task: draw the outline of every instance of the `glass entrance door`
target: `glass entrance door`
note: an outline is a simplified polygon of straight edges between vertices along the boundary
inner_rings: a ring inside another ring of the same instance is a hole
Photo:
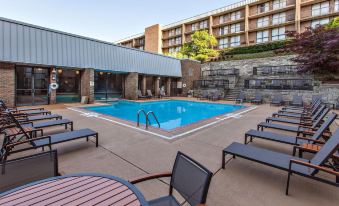
[[[29,105],[37,105],[48,104],[48,96],[49,74],[49,69],[42,68],[28,67],[21,66],[16,68],[16,103],[18,106]]]

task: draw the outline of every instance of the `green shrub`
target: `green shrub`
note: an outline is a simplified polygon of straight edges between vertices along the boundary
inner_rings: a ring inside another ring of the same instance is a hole
[[[276,50],[281,48],[285,46],[287,42],[287,40],[282,40],[284,41],[278,41],[260,44],[253,45],[240,47],[231,48],[225,49],[220,52],[220,56],[232,55],[241,54],[250,54],[263,52],[268,51]]]

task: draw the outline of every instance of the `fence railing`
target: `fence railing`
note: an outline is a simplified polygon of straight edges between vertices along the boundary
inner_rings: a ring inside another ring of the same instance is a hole
[[[194,83],[194,89],[228,89],[229,87],[229,81],[227,80],[195,80]]]
[[[298,71],[297,66],[295,65],[283,65],[279,66],[267,66],[253,67],[253,75],[259,75],[263,76],[272,75],[279,75],[296,74]]]
[[[246,79],[244,85],[245,89],[261,89],[280,90],[313,90],[313,80],[311,79]]]
[[[233,68],[231,69],[222,69],[208,70],[202,71],[202,76],[234,76],[232,75],[238,76],[239,74],[239,69],[235,69]]]

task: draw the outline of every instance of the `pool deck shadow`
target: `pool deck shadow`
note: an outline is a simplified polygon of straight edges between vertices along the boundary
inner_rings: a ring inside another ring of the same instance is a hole
[[[248,161],[240,158],[232,159],[228,162],[225,170],[221,169],[221,151],[231,143],[244,141],[244,133],[250,129],[256,129],[256,125],[280,108],[267,105],[259,105],[257,109],[247,113],[239,118],[232,118],[173,141],[168,141],[141,131],[134,130],[121,125],[114,124],[105,120],[82,115],[78,112],[67,109],[74,104],[65,106],[52,108],[53,113],[59,114],[75,122],[75,129],[90,128],[99,132],[99,147],[95,148],[94,143],[81,140],[59,144],[54,147],[59,152],[59,169],[64,173],[96,172],[114,175],[126,179],[135,178],[147,173],[171,171],[177,151],[182,151],[205,166],[214,173],[207,200],[207,204],[211,206],[240,205],[250,206],[255,205],[292,205],[303,206],[336,205],[339,201],[338,188],[324,184],[295,175],[292,178],[290,196],[285,196],[284,191],[286,183],[287,173],[279,170]],[[141,183],[137,185],[148,200],[168,194],[168,178]],[[290,154],[293,147],[266,141],[256,140],[250,144]],[[47,134],[60,131],[60,127],[47,130]]]

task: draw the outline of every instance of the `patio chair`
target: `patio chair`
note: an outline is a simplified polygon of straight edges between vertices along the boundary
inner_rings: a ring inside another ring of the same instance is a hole
[[[311,138],[306,137],[292,136],[282,134],[278,134],[270,132],[266,132],[254,130],[249,130],[249,131],[245,133],[245,144],[247,144],[252,141],[256,138],[264,140],[268,140],[277,142],[285,144],[296,145],[301,145],[309,143],[316,144],[324,144],[324,142],[319,140],[323,135],[329,128],[332,123],[333,123],[337,116],[337,114],[333,113],[332,113],[316,132],[314,132]]]
[[[283,112],[286,110],[281,110],[272,114],[272,117],[280,117],[297,118],[303,118],[307,117],[309,118],[311,117],[321,108],[321,104],[319,104],[311,110],[309,111],[301,112],[297,111],[295,112],[289,111]]]
[[[331,110],[324,105],[322,105],[318,111],[309,119],[310,118],[303,119],[305,118],[296,119],[286,118],[274,117],[270,117],[266,118],[266,122],[278,122],[292,124],[308,124],[312,123],[318,119],[318,117],[324,114],[325,115]]]
[[[251,103],[256,104],[262,104],[263,102],[263,97],[261,93],[257,92],[255,95],[255,99],[254,97],[251,101]]]
[[[57,114],[50,114],[52,115],[48,115],[34,116],[20,116],[23,118],[18,119],[18,121],[23,123],[28,122],[40,121],[45,120],[51,120],[53,119],[58,120],[62,119],[62,116]]]
[[[288,172],[287,182],[285,194],[288,195],[289,191],[289,186],[291,175],[294,174],[298,175],[315,180],[335,186],[339,188],[339,172],[335,170],[330,168],[325,165],[330,157],[339,149],[339,128],[332,136],[321,148],[313,157],[311,160],[300,158],[290,155],[265,149],[260,148],[249,145],[245,145],[240,143],[234,142],[223,150],[222,157],[222,168],[225,169],[225,159],[227,154],[237,157],[243,158],[248,160]],[[336,182],[327,178],[323,176],[317,175],[320,171],[329,174],[327,175],[332,175],[336,178]]]
[[[307,110],[313,108],[315,104],[319,101],[321,101],[321,99],[313,99],[309,105],[303,105],[302,107],[298,106],[292,106],[290,105],[282,108],[282,110],[301,110],[299,111]]]
[[[335,107],[338,111],[339,109],[339,96],[336,101],[336,103]]]
[[[7,107],[5,103],[4,102],[0,100],[0,108],[1,106],[2,110],[7,111],[5,110],[20,114],[23,114],[28,116],[41,115],[47,115],[51,114],[51,112],[43,109],[41,108],[35,109],[31,108],[18,110],[17,108],[12,109]]]
[[[164,90],[160,90],[160,98],[168,98],[171,96],[166,95],[165,91]]]
[[[3,161],[0,162],[0,167],[1,171],[0,176],[0,193],[4,192],[17,187],[23,185],[36,181],[52,177],[58,176],[58,167],[57,150],[52,150],[54,151],[50,151],[32,155],[10,160],[4,160],[7,158],[3,158]],[[1,155],[6,155],[3,148],[3,154]]]
[[[151,90],[147,90],[147,92],[146,90],[148,98],[153,98],[153,95]]]
[[[182,153],[178,151],[176,158],[173,168],[171,173],[164,173],[160,174],[150,175],[134,180],[129,181],[133,184],[136,184],[148,180],[164,177],[171,177],[169,195],[156,199],[149,201],[149,206],[178,206],[182,205],[178,201],[173,195],[173,190],[175,190],[184,198],[186,202],[193,206],[205,204],[211,179],[213,174],[207,169],[199,163]]]
[[[206,100],[204,99],[208,100],[209,98],[209,92],[207,90],[203,90],[201,95],[199,97],[200,100]]]
[[[318,118],[311,126],[303,125],[302,124],[298,126],[292,126],[284,124],[278,124],[272,123],[262,122],[257,125],[257,129],[259,132],[259,130],[263,131],[265,129],[263,128],[268,128],[273,129],[287,131],[292,132],[296,132],[298,136],[301,133],[305,132],[307,129],[307,131],[311,130],[315,130],[321,125],[323,118]]]
[[[284,101],[283,102],[283,98],[281,94],[275,94],[272,99],[270,105],[275,105],[279,106],[283,105]]]
[[[235,98],[235,103],[241,103],[245,102],[246,98],[246,96],[244,92],[242,90],[236,99]]]
[[[291,102],[290,103],[291,107],[292,106],[302,107],[304,105],[303,102],[303,98],[302,96],[294,95]]]
[[[0,107],[4,107],[3,106],[7,109],[13,111],[20,111],[18,112],[22,111],[20,112],[28,111],[41,110],[45,110],[45,109],[41,107],[39,108],[18,108],[16,107],[12,108],[8,108],[4,102],[4,101],[0,99]]]
[[[137,92],[138,99],[146,99],[150,97],[146,96],[142,95],[142,93],[139,89]]]
[[[318,108],[321,107],[322,103],[321,101],[317,101],[315,104],[308,108],[298,109],[283,109],[278,111],[278,113],[286,113],[303,114],[307,114],[311,113],[315,111],[317,111]]]
[[[211,96],[210,99],[211,101],[215,101],[220,100],[221,96],[220,92],[219,91],[215,91]]]

